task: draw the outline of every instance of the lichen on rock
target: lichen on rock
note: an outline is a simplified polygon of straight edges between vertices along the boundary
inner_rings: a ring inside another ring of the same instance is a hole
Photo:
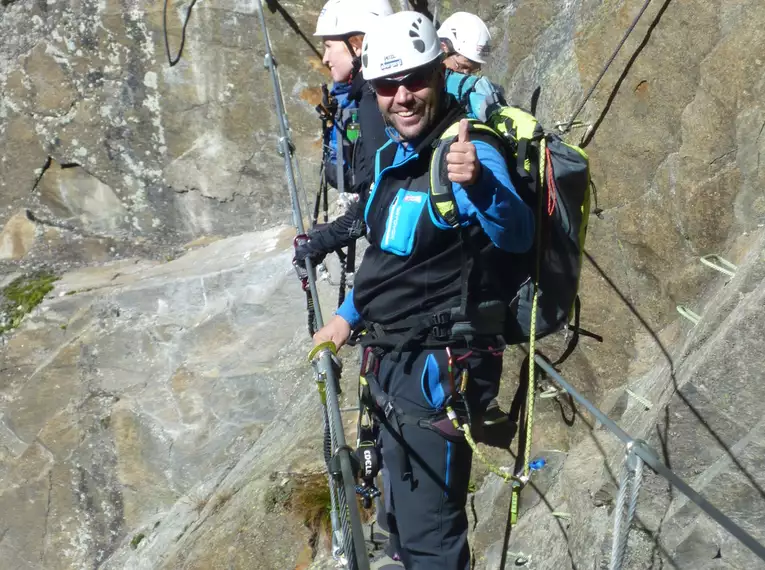
[[[50,273],[44,272],[37,272],[32,274],[20,276],[9,284],[0,290],[0,336],[18,327],[26,315],[39,305],[47,294],[54,288],[54,283],[60,278]]]

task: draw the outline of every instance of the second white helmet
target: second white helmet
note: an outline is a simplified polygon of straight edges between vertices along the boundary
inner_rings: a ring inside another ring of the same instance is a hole
[[[439,38],[448,40],[456,52],[477,63],[485,64],[490,51],[491,35],[485,23],[476,15],[466,12],[456,12],[444,21],[438,31]]]
[[[388,76],[399,75],[437,60],[441,57],[440,43],[434,26],[430,20],[421,13],[410,11],[403,11],[385,17],[377,21],[373,29],[369,30],[364,39],[361,56],[363,76],[366,81]]]
[[[322,9],[319,15],[314,36],[331,37],[340,37],[367,33],[377,18],[389,15],[393,13],[389,0],[329,0]]]

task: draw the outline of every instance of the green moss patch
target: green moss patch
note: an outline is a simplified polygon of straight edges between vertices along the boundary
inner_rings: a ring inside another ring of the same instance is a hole
[[[331,509],[331,500],[327,477],[325,473],[313,473],[297,477],[293,480],[293,484],[287,505],[288,509],[302,519],[303,523],[315,534],[329,536],[331,527],[330,517]]]
[[[266,495],[266,509],[271,513],[283,508],[293,516],[298,518],[310,531],[309,545],[315,551],[322,539],[328,547],[331,535],[331,516],[332,504],[326,471],[291,475],[289,481]],[[362,507],[358,497],[354,497],[357,501],[357,505],[363,522],[369,522],[373,516],[373,512]]]
[[[39,272],[21,276],[0,291],[0,335],[18,327],[25,316],[35,308],[53,288],[55,283],[59,278],[51,273],[45,272]]]
[[[132,539],[130,543],[130,545],[132,549],[136,549],[137,547],[140,543],[145,537],[146,536],[142,533],[137,533]]]

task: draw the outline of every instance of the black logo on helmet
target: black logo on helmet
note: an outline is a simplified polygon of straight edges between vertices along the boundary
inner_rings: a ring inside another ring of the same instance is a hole
[[[422,18],[417,18],[417,20],[413,22],[411,28],[409,32],[409,37],[413,38],[412,43],[414,49],[420,53],[424,53],[425,49],[425,45],[424,41],[420,37],[419,28],[419,24],[422,23]]]

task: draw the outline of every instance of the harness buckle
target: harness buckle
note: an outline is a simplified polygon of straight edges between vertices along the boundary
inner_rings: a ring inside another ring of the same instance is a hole
[[[394,406],[392,402],[391,401],[387,401],[383,410],[385,417],[389,419],[394,412]]]
[[[443,312],[431,315],[431,334],[434,339],[439,340],[444,340],[448,339],[451,331],[451,315],[446,312]]]

